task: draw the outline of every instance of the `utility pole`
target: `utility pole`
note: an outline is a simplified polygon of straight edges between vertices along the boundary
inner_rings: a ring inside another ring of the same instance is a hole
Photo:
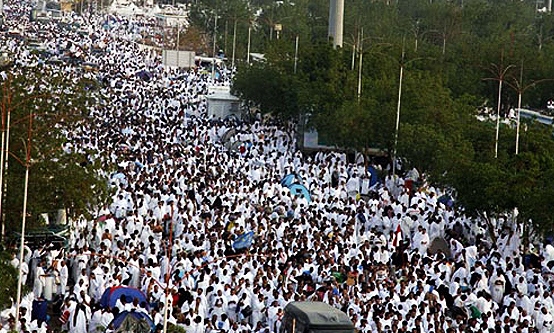
[[[23,212],[21,230],[20,246],[19,261],[19,273],[17,293],[15,321],[15,324],[17,328],[19,321],[21,303],[22,281],[23,272],[21,263],[23,262],[24,258],[24,252],[25,232],[27,209],[28,188],[29,176],[29,170],[31,162],[31,146],[32,124],[33,115],[31,111],[29,118],[29,125],[28,136],[26,146],[26,153],[25,168],[26,166],[25,178],[23,208]],[[39,297],[41,295],[36,295]]]
[[[361,95],[362,91],[362,78],[363,58],[363,49],[362,45],[363,37],[363,26],[361,29],[359,44],[358,46],[359,50],[359,58],[358,79],[358,83],[357,92],[358,102],[360,102]]]
[[[512,65],[504,66],[504,56],[502,52],[501,57],[500,65],[492,64],[491,72],[497,76],[489,78],[485,78],[484,80],[494,80],[499,82],[498,91],[497,109],[496,120],[495,146],[495,159],[498,158],[498,151],[499,135],[500,121],[501,99],[503,85],[505,78],[506,73],[514,66]]]
[[[0,159],[0,212],[2,221],[1,230],[1,240],[4,241],[5,231],[5,222],[4,215],[2,209],[3,200],[4,196],[4,173],[7,168],[7,133],[9,126],[10,117],[11,113],[9,109],[5,104],[5,101],[3,101],[2,106],[2,131]]]
[[[212,82],[215,78],[215,69],[216,61],[215,63],[216,55],[216,43],[217,25],[217,21],[218,17],[217,12],[216,10],[215,15],[214,23],[213,42],[212,63]]]
[[[296,74],[297,70],[298,56],[299,40],[299,36],[297,35],[295,39],[295,49],[294,66],[294,74]]]
[[[554,81],[554,79],[544,79],[532,81],[524,86],[523,79],[523,72],[524,68],[522,59],[520,68],[519,79],[513,78],[512,83],[510,80],[506,80],[506,84],[510,87],[514,89],[518,94],[518,102],[516,124],[516,130],[515,151],[515,155],[519,154],[520,129],[520,121],[522,101],[522,96],[524,92],[528,89],[536,87],[537,84],[544,82],[550,81]]]
[[[399,135],[399,129],[401,110],[401,101],[403,78],[404,72],[404,68],[409,64],[415,61],[420,60],[426,58],[416,58],[406,61],[405,60],[405,45],[404,40],[402,46],[402,51],[400,63],[399,84],[398,90],[397,111],[395,126],[394,143],[393,149],[392,164],[393,162],[392,168],[393,176],[395,175],[396,169],[397,148]]]
[[[250,64],[250,55],[251,37],[251,25],[249,22],[248,30],[248,34],[247,51],[247,64]]]
[[[178,20],[177,25],[177,33],[176,48],[177,52],[176,57],[177,66],[179,69],[180,65],[179,59],[180,53],[180,23]]]
[[[399,130],[400,117],[401,103],[402,83],[403,77],[404,61],[405,51],[403,46],[400,66],[399,81],[398,97],[397,104],[397,112],[395,126],[394,145],[393,149],[392,172],[394,178],[396,170],[396,165],[397,149]]]
[[[233,34],[233,41],[232,58],[232,68],[236,67],[235,66],[235,60],[236,42],[237,22],[237,21],[236,17],[234,21]]]

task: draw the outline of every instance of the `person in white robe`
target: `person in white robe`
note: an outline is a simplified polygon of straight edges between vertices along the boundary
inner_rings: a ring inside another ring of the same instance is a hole
[[[500,269],[497,269],[497,273],[492,275],[489,281],[490,287],[490,293],[492,297],[493,300],[497,303],[501,305],[503,300],[505,288],[506,281],[505,278]]]
[[[99,302],[102,295],[104,291],[103,279],[99,277],[93,272],[92,271],[90,275],[89,286],[89,294],[95,302]]]
[[[26,285],[29,272],[29,267],[27,263],[28,262],[22,261],[20,265],[21,267],[21,283],[22,285]]]
[[[70,314],[69,325],[69,333],[88,333],[88,320],[91,316],[90,309],[87,305],[83,304],[77,304],[74,308],[72,313]]]
[[[107,308],[101,310],[101,316],[99,324],[102,328],[103,327],[107,328],[114,318],[114,316],[112,312]]]
[[[414,236],[414,246],[418,251],[420,255],[426,255],[428,246],[429,246],[429,237],[425,228],[421,227],[419,227],[418,231]]]
[[[102,312],[100,309],[96,309],[98,310],[94,311],[90,320],[89,325],[88,332],[91,333],[100,333],[101,327],[102,327],[101,322],[102,316]]]
[[[252,312],[250,320],[252,327],[257,327],[258,323],[262,321],[263,317],[263,313],[265,312],[265,305],[264,298],[263,294],[259,294],[252,297],[251,304]]]
[[[45,271],[44,271],[42,262],[39,262],[36,268],[35,273],[35,277],[33,287],[33,291],[36,296],[40,298],[42,295],[45,284]]]
[[[274,300],[267,310],[267,322],[268,326],[272,332],[276,332],[275,327],[276,329],[276,324],[278,320],[277,316],[279,311],[282,309],[279,307],[278,300]]]

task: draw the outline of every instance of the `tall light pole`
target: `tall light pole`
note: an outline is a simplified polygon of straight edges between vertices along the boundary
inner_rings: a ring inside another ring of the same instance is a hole
[[[237,21],[236,17],[234,21],[233,34],[233,40],[232,57],[232,68],[236,67],[235,66],[235,59],[236,43],[237,25]]]
[[[357,52],[359,59],[358,67],[357,90],[357,98],[359,104],[362,92],[362,85],[363,79],[362,75],[363,67],[363,46],[366,39],[369,40],[370,38],[369,36],[364,39],[364,32],[363,27],[361,27],[357,37],[353,44],[353,51],[352,56],[351,69],[354,70],[355,66],[355,57]],[[373,43],[372,46],[387,45],[391,45],[388,43]]]
[[[498,151],[499,131],[500,116],[501,102],[501,95],[502,89],[503,77],[501,77],[499,81],[498,94],[497,110],[496,123],[495,145],[495,160],[498,156]]]
[[[250,64],[250,55],[251,37],[251,24],[249,21],[248,29],[248,33],[247,50],[247,64]]]
[[[425,58],[415,58],[405,62],[405,45],[403,41],[402,52],[400,61],[399,82],[398,94],[397,105],[397,109],[395,127],[394,141],[393,150],[392,163],[392,167],[393,177],[396,172],[397,144],[398,146],[399,129],[401,109],[401,103],[402,87],[404,71],[405,66],[412,62],[423,59]]]
[[[545,79],[537,80],[533,81],[526,85],[523,84],[523,71],[524,67],[523,64],[523,60],[521,61],[520,74],[519,79],[514,78],[513,83],[507,80],[506,84],[515,90],[518,94],[518,103],[516,123],[516,131],[515,150],[515,154],[518,155],[519,153],[519,148],[520,126],[520,116],[521,112],[522,96],[525,91],[530,88],[534,88],[538,83],[549,81],[554,81],[554,79]]]
[[[352,45],[352,51],[351,66],[351,70],[353,71],[355,67],[355,59],[356,51],[356,47],[355,43],[353,44]]]
[[[498,158],[499,129],[500,123],[501,96],[503,84],[505,77],[506,73],[514,66],[510,65],[504,67],[503,60],[503,53],[502,53],[500,65],[495,64],[491,64],[492,68],[492,72],[496,75],[496,77],[490,78],[485,78],[485,80],[494,80],[499,82],[498,91],[497,111],[496,120],[495,148],[495,159]]]
[[[9,160],[8,156],[9,152],[10,132],[11,110],[8,110],[7,115],[7,123],[5,135],[4,158],[3,163],[3,167],[2,171],[3,175],[7,175],[9,164]],[[8,185],[6,180],[3,180],[3,184],[0,184],[1,189],[2,188],[1,192],[0,201],[3,202],[7,192],[7,187]],[[2,217],[3,224],[5,220],[5,215],[4,210],[1,211]]]
[[[363,27],[361,27],[361,31],[360,36],[358,48],[359,48],[359,60],[358,77],[357,94],[358,102],[360,101],[362,90],[362,78],[363,58],[363,48],[362,44],[363,38]]]
[[[212,83],[215,79],[215,69],[216,61],[215,63],[216,55],[216,41],[217,27],[217,23],[218,15],[216,10],[215,15],[214,23],[213,42],[212,62]]]
[[[27,209],[28,188],[29,176],[29,171],[31,160],[31,143],[32,125],[33,113],[31,112],[29,116],[29,127],[26,148],[26,156],[25,165],[26,169],[25,176],[24,195],[23,202],[23,212],[21,230],[20,244],[19,263],[19,271],[16,306],[15,323],[17,328],[19,321],[21,301],[22,278],[23,274],[22,269],[22,265],[24,258],[24,250],[25,232]]]
[[[401,60],[400,64],[399,79],[398,97],[397,102],[397,110],[395,126],[394,144],[393,149],[392,170],[393,178],[396,172],[396,163],[397,149],[400,119],[401,103],[402,83],[403,79],[404,59],[405,53],[403,45]]]
[[[521,107],[522,95],[523,91],[520,89],[518,89],[518,104],[517,117],[516,132],[515,153],[517,156],[519,152],[519,145],[520,125]],[[520,79],[518,82],[518,87],[523,81],[523,60],[521,65],[520,72]]]
[[[5,160],[7,165],[7,159],[6,155],[8,142],[7,142],[9,137],[7,133],[9,130],[9,126],[11,113],[10,110],[11,100],[11,96],[8,92],[7,98],[2,101],[2,134],[0,152],[0,213],[0,217],[2,221],[1,228],[1,240],[4,241],[5,231],[5,221],[4,217],[2,213],[3,194],[4,192],[3,179],[5,167],[4,166],[4,162]]]
[[[299,36],[297,35],[295,39],[295,48],[294,65],[294,74],[296,74],[297,70],[298,57],[299,41]]]
[[[176,43],[176,47],[177,55],[176,53],[177,64],[177,68],[180,68],[180,63],[179,59],[180,53],[180,22],[181,21],[177,20],[177,34]]]

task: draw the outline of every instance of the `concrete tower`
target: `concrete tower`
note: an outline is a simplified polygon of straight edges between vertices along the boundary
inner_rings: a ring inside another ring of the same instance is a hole
[[[343,34],[344,12],[344,0],[330,0],[329,19],[328,37],[332,39],[334,49],[338,46],[338,47],[342,47],[343,43]]]

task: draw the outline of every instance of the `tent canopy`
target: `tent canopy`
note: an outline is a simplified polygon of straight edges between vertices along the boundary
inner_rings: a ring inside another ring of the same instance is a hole
[[[224,143],[224,147],[230,151],[234,151],[237,152],[240,150],[240,146],[244,144],[242,141],[236,141],[232,142],[230,141],[226,141],[228,142]]]
[[[431,242],[429,248],[428,247],[428,252],[430,255],[434,255],[438,253],[438,252],[442,252],[446,257],[450,257],[451,255],[451,250],[447,241],[442,237],[435,237]]]
[[[224,133],[221,138],[221,142],[226,143],[237,133],[236,129],[232,128],[231,128]]]
[[[117,286],[119,287],[112,287],[107,289],[102,296],[100,301],[100,305],[104,308],[108,307],[113,308],[115,307],[117,300],[124,296],[127,303],[132,303],[136,297],[141,305],[142,302],[145,302],[148,308],[148,303],[146,297],[143,292],[135,288],[129,287]]]
[[[145,333],[149,333],[154,331],[155,327],[153,320],[147,314],[143,312],[129,311],[123,311],[114,318],[108,327],[112,329],[112,332],[124,332]]]

